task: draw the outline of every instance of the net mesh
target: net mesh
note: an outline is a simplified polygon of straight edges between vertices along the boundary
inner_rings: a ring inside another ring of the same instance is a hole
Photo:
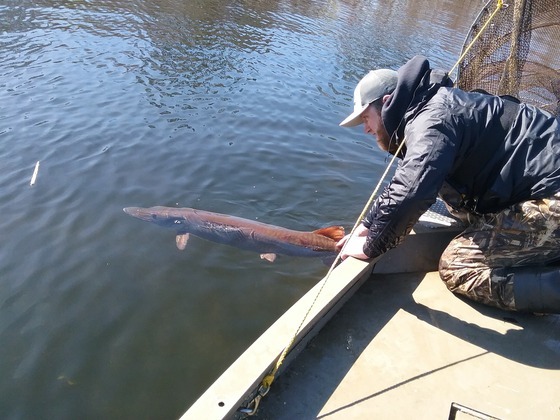
[[[490,23],[458,66],[457,75],[457,86],[464,90],[482,89],[494,95],[512,95],[527,103],[534,105],[560,116],[560,0],[504,0],[503,6],[492,19]],[[485,6],[471,27],[463,47],[463,53],[496,9],[497,0],[491,0]]]

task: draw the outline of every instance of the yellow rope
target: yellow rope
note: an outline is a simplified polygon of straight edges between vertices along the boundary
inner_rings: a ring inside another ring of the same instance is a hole
[[[503,6],[503,0],[497,0],[497,5],[495,10],[490,16],[486,22],[482,27],[478,33],[473,39],[459,58],[455,64],[449,72],[450,75],[463,59],[484,31],[494,17],[499,11]]]
[[[329,269],[317,294],[287,346],[283,350],[271,372],[263,378],[259,391],[259,399],[267,393],[275,378],[276,374],[283,363],[288,353],[295,341],[302,327],[319,297],[326,284],[332,272],[340,260],[340,257],[349,241],[346,242]],[[350,233],[350,238],[365,216],[390,169],[405,143],[404,139],[397,149],[391,160],[387,166],[378,183],[370,196],[361,213],[354,225]],[[453,72],[480,36],[497,13],[503,6],[503,0],[497,0],[497,5],[496,9],[490,16],[487,21],[459,58],[448,74]],[[255,406],[255,412],[257,407]]]

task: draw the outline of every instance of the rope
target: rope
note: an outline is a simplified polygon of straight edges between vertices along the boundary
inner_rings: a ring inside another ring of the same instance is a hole
[[[253,415],[256,411],[261,398],[267,394],[273,382],[278,371],[295,341],[302,327],[318,299],[334,269],[340,260],[340,256],[343,252],[349,241],[347,240],[339,253],[336,257],[324,278],[323,283],[319,289],[314,299],[288,344],[283,350],[271,372],[263,378],[256,397],[252,401],[250,405],[254,406],[250,411],[242,410],[249,415]],[[386,168],[355,223],[350,233],[350,237],[353,235],[356,229],[361,223],[377,194],[395,160],[400,153],[405,143],[404,139],[399,145],[395,153]],[[497,13],[503,6],[503,0],[497,0],[497,6],[495,10],[459,58],[448,74],[452,73],[475,43]]]
[[[503,0],[497,0],[497,5],[495,11],[491,14],[486,22],[464,51],[455,64],[449,72],[449,74],[453,73],[453,72],[459,64],[464,58],[474,44],[485,30],[494,17],[503,6]]]

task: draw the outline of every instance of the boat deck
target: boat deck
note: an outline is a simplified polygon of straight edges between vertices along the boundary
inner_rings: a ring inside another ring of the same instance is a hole
[[[466,413],[467,407],[480,413],[479,418],[522,419],[560,419],[560,315],[540,316],[507,312],[466,301],[448,292],[436,273],[375,274],[370,277],[274,382],[268,395],[264,396],[254,419],[301,419],[324,418],[332,419],[399,418],[429,419],[474,418]]]
[[[389,251],[380,258],[367,262],[349,258],[336,267],[329,278],[324,278],[260,336],[208,389],[183,416],[182,420],[205,418],[245,418],[238,408],[255,409],[254,397],[263,377],[271,371],[277,359],[293,337],[296,326],[304,319],[295,341],[267,395],[261,399],[253,419],[358,419],[377,418],[452,419],[456,418],[513,419],[560,419],[560,315],[542,316],[509,312],[481,305],[461,298],[448,291],[436,271],[441,253],[462,227],[450,222],[437,202],[400,246]]]

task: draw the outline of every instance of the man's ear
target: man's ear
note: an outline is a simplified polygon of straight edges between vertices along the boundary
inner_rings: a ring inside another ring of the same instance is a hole
[[[391,95],[387,94],[389,95],[384,95],[382,98],[382,103],[385,104],[388,99],[389,99]]]

